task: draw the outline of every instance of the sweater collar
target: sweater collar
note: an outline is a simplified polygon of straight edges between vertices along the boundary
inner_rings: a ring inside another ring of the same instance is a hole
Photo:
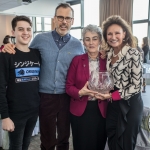
[[[55,41],[59,41],[62,37],[62,39],[64,42],[68,42],[70,38],[70,34],[69,33],[65,34],[67,35],[61,36],[56,32],[56,30],[53,30],[52,33],[53,37]]]
[[[123,58],[131,47],[129,45],[125,45],[122,49],[121,51],[120,49],[120,52],[118,54],[119,59]],[[111,48],[108,54],[108,58],[111,58],[114,50],[112,49],[114,48]]]

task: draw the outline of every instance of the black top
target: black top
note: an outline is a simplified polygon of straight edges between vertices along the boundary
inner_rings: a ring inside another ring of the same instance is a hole
[[[0,53],[0,110],[1,118],[3,119],[9,117],[10,113],[14,114],[18,114],[34,112],[38,110],[40,98],[39,97],[38,90],[39,82],[40,62],[40,55],[39,51],[34,49],[30,49],[30,52],[23,52],[17,49],[14,50],[16,50],[16,54],[14,55],[6,53]]]

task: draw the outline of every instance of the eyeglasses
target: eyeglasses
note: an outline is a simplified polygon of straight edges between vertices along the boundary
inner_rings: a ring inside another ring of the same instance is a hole
[[[57,16],[56,15],[57,19],[61,22],[64,21],[65,18],[66,22],[71,22],[73,18],[69,17]]]

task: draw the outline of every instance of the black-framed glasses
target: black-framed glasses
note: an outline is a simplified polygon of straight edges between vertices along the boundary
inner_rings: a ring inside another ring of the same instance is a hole
[[[73,18],[69,17],[57,16],[56,16],[59,21],[62,22],[65,18],[66,22],[71,22]]]

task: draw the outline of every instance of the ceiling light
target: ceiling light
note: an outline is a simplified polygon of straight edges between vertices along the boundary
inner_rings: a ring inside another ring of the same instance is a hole
[[[32,3],[32,0],[22,0],[22,4],[25,5],[29,5],[27,4]]]

